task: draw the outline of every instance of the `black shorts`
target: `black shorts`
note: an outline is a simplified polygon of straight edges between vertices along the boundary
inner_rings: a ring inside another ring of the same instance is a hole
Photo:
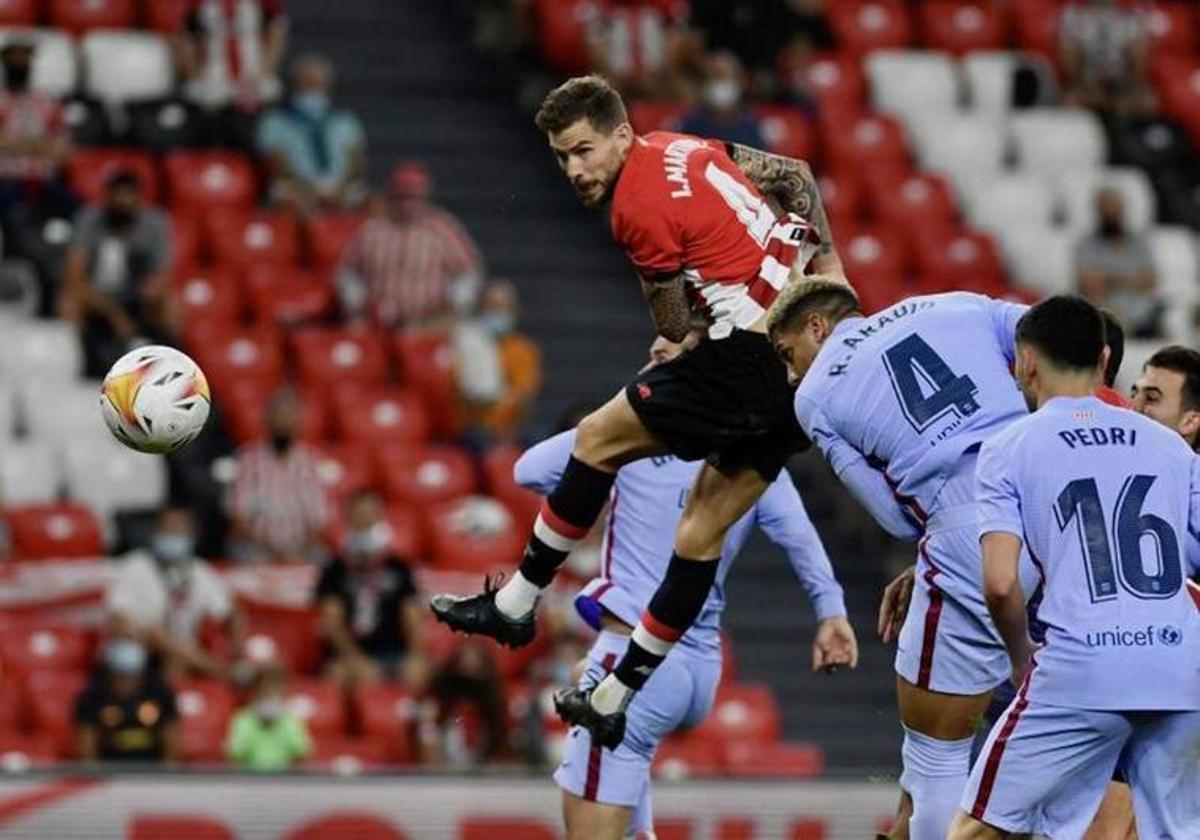
[[[808,440],[794,415],[794,388],[789,385],[786,368],[778,358],[765,335],[737,329],[727,338],[708,340],[671,361],[645,370],[626,386],[626,395],[643,424],[677,457],[688,462],[703,459],[724,472],[752,466],[767,482],[774,480],[790,455],[808,448]]]

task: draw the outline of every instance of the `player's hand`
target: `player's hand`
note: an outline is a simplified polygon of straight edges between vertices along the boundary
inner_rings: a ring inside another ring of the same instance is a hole
[[[813,671],[823,670],[830,673],[839,667],[855,668],[858,660],[858,647],[855,633],[846,618],[841,616],[825,619],[819,623],[813,646]]]
[[[915,564],[906,568],[885,588],[881,602],[877,628],[877,632],[884,643],[889,643],[898,638],[899,632],[905,620],[913,592],[915,577]]]
[[[1010,660],[1012,668],[1012,681],[1014,685],[1020,686],[1031,666],[1033,654],[1037,647],[1027,636],[1017,650],[1010,652]]]

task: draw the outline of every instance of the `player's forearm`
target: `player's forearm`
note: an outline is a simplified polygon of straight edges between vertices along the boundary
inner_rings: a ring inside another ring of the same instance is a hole
[[[821,242],[811,264],[813,272],[842,274],[841,262],[836,253],[832,231],[822,203],[816,178],[809,164],[802,160],[775,155],[735,143],[727,145],[730,156],[751,182],[765,195],[774,199],[784,211],[798,214],[810,223],[819,235]]]
[[[658,334],[673,342],[682,342],[687,338],[692,326],[691,312],[682,277],[676,276],[668,278],[642,279],[642,290]]]
[[[984,576],[983,586],[985,599],[989,612],[1006,647],[1015,668],[1022,668],[1030,650],[1026,605],[1018,574],[1020,539],[1012,534],[1000,532],[988,532],[981,539]]]

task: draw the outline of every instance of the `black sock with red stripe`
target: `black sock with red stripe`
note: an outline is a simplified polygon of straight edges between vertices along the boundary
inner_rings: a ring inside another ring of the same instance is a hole
[[[701,611],[714,582],[719,565],[719,559],[705,560],[690,560],[674,554],[665,575],[633,634],[625,655],[614,671],[615,678],[634,691],[640,690],[677,641],[692,625]]]
[[[529,582],[543,588],[549,585],[558,569],[576,543],[586,536],[606,504],[616,475],[602,471],[571,456],[557,486],[543,503],[520,566],[520,572]]]

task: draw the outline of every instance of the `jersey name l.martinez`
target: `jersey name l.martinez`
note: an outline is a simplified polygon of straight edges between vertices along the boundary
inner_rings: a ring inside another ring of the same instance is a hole
[[[749,328],[763,316],[785,284],[792,266],[805,267],[820,245],[819,235],[807,221],[792,213],[778,216],[729,156],[722,143],[676,133],[656,132],[637,137],[614,190],[611,219],[613,236],[641,274],[648,276],[683,274],[692,305],[708,318],[710,338],[724,338],[736,328]]]

